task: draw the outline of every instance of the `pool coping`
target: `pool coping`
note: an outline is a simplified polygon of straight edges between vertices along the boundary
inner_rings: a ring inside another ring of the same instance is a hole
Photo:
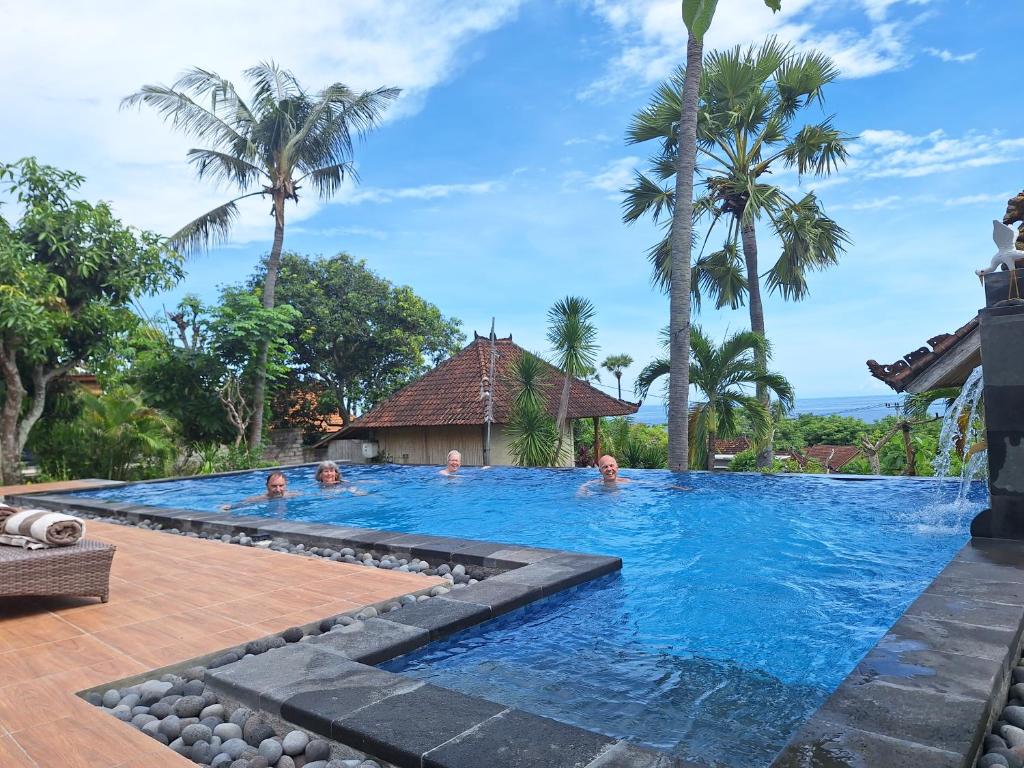
[[[1024,544],[1016,541],[974,538],[967,543],[800,729],[771,764],[773,768],[797,768],[859,766],[902,768],[907,765],[927,765],[933,768],[969,768],[976,763],[984,737],[1005,704],[1013,667],[1019,663],[1024,632]]]
[[[391,613],[358,621],[354,625],[206,671],[206,684],[229,701],[260,709],[288,724],[361,749],[402,768],[475,768],[485,744],[502,744],[502,751],[487,758],[491,768],[687,768],[691,763],[620,739],[379,669],[373,666],[542,599],[622,569],[622,558],[495,542],[293,521],[99,500],[67,493],[10,493],[6,501],[66,512],[86,512],[136,523],[147,520],[188,533],[271,535],[314,546],[351,547],[475,566],[496,571],[485,579]],[[374,703],[338,713],[339,700],[352,691]],[[129,685],[150,677],[153,671],[92,688],[94,692],[120,682]],[[196,658],[155,671],[161,673],[194,665]]]

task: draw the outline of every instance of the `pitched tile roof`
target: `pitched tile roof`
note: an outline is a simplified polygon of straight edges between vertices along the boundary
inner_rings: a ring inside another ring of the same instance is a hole
[[[411,383],[350,424],[345,433],[357,429],[413,426],[485,424],[485,400],[483,396],[490,363],[490,340],[486,337],[477,336],[472,343],[419,379]],[[636,412],[640,405],[614,398],[575,378],[570,386],[569,418],[630,415]],[[494,423],[508,423],[514,386],[511,381],[511,365],[525,351],[509,338],[496,339],[497,356],[493,389],[494,405]],[[561,387],[561,373],[550,365],[551,374],[546,390],[549,410],[553,415],[557,410]]]
[[[809,459],[814,459],[829,471],[835,472],[840,470],[861,454],[860,449],[856,446],[820,444],[806,447],[796,458],[803,467]]]
[[[734,455],[743,451],[750,449],[752,444],[746,436],[742,436],[732,439],[725,439],[719,438],[715,440],[714,446],[716,454],[723,455]]]
[[[913,351],[891,364],[883,365],[874,360],[868,360],[867,365],[872,375],[884,382],[898,392],[903,392],[914,378],[931,366],[944,354],[966,337],[978,327],[979,318],[975,317],[952,334],[941,334],[928,340],[931,350],[923,346]]]

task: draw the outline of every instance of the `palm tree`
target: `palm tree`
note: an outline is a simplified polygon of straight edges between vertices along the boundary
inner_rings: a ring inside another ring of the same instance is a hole
[[[569,296],[556,302],[548,312],[549,329],[546,337],[554,350],[555,364],[563,373],[563,381],[556,421],[559,433],[555,453],[556,459],[562,456],[562,444],[567,428],[570,387],[573,378],[581,378],[594,369],[596,361],[596,328],[593,323],[595,308],[589,300],[579,297]]]
[[[524,352],[513,361],[510,368],[510,385],[514,393],[507,433],[510,438],[509,451],[519,466],[549,466],[556,463],[557,428],[547,409],[547,389],[550,366],[535,355]]]
[[[618,385],[618,399],[622,401],[621,380],[622,374],[624,369],[629,367],[634,362],[631,356],[627,354],[608,355],[600,365],[610,372],[616,377]]]
[[[796,169],[799,175],[827,176],[846,160],[848,136],[836,131],[829,118],[798,128],[794,125],[800,109],[822,103],[824,86],[836,79],[839,72],[828,57],[816,52],[798,54],[771,38],[759,48],[734,49],[709,55],[701,85],[697,143],[705,192],[694,204],[695,219],[709,219],[708,234],[720,220],[727,226],[722,249],[700,257],[693,265],[691,290],[699,307],[702,291],[713,298],[717,307],[749,305],[751,331],[765,335],[758,257],[756,222],[766,219],[781,245],[780,255],[763,276],[770,291],[777,291],[788,301],[807,297],[807,272],[833,266],[849,241],[846,232],[825,214],[814,192],[795,197],[763,179],[781,166]],[[638,173],[624,203],[626,222],[650,214],[656,219],[666,210],[675,210],[679,192],[661,184],[675,174],[674,114],[682,98],[683,74],[678,73],[659,88],[649,106],[636,115],[628,133],[631,144],[660,138],[662,149],[651,161],[652,175]],[[671,288],[673,272],[668,260],[669,249],[664,241],[650,250],[657,283]],[[758,396],[767,405],[767,389],[759,387]],[[768,453],[758,463],[771,462]]]
[[[357,93],[339,81],[314,94],[303,89],[293,75],[270,61],[251,68],[243,73],[252,86],[252,97],[248,102],[239,95],[232,83],[219,75],[196,67],[188,71],[172,86],[146,85],[122,101],[123,108],[146,104],[163,116],[174,128],[209,145],[189,150],[187,154],[200,179],[207,177],[235,186],[242,194],[191,221],[170,237],[173,245],[188,255],[226,239],[238,214],[237,201],[254,196],[270,197],[275,234],[268,259],[262,299],[264,308],[273,308],[280,257],[284,238],[286,201],[297,202],[304,182],[312,186],[323,200],[334,194],[346,178],[356,179],[353,163],[353,139],[364,136],[377,125],[384,110],[400,93],[395,87]],[[249,445],[255,450],[262,437],[268,339],[259,353],[253,396],[254,415],[250,424]]]
[[[735,436],[739,411],[744,413],[752,426],[756,440],[764,440],[771,430],[772,420],[768,410],[759,399],[746,393],[746,388],[762,386],[774,393],[785,407],[792,407],[794,394],[791,385],[781,374],[766,371],[759,360],[770,358],[770,345],[761,335],[748,331],[737,332],[716,347],[698,326],[693,326],[691,333],[692,360],[690,367],[690,381],[706,400],[695,405],[692,414],[694,432],[691,466],[714,469],[714,445],[717,438]],[[669,360],[658,358],[647,365],[637,377],[637,392],[643,399],[656,379],[670,373]]]
[[[670,233],[665,242],[664,254],[674,279],[669,287],[670,299],[670,361],[672,376],[669,391],[669,470],[682,471],[688,467],[688,417],[691,299],[691,256],[693,228],[693,178],[696,168],[699,89],[703,64],[703,39],[714,17],[718,0],[682,0],[682,18],[687,29],[686,68],[680,71],[680,96],[675,111],[668,117],[673,124],[663,138],[666,147],[672,147],[672,172],[675,176],[674,197],[682,202],[672,213]],[[764,0],[765,5],[777,13],[782,0]]]

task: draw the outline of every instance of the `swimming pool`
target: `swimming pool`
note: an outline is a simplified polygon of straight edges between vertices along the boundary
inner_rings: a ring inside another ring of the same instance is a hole
[[[722,473],[623,472],[635,482],[607,491],[597,487],[582,497],[577,491],[595,473],[582,470],[465,469],[453,478],[440,477],[434,467],[363,466],[344,469],[365,495],[316,488],[310,467],[287,471],[293,498],[238,507],[237,512],[401,531],[485,539],[621,556],[623,571],[541,602],[388,663],[388,670],[429,678],[431,682],[691,758],[731,766],[766,765],[786,741],[967,540],[969,520],[984,502],[984,486],[973,488],[967,506],[950,505],[956,486],[924,480],[889,479],[846,482],[819,476],[764,476]],[[112,500],[214,511],[222,504],[261,492],[264,474],[252,474],[141,484],[74,494]]]

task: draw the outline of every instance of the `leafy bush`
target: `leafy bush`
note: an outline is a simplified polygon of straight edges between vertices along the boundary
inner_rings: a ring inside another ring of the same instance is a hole
[[[82,391],[57,406],[32,444],[41,472],[50,478],[60,479],[96,477],[118,480],[137,480],[165,476],[177,453],[175,423],[163,413],[144,404],[138,392],[126,387],[120,387],[98,396]]]

